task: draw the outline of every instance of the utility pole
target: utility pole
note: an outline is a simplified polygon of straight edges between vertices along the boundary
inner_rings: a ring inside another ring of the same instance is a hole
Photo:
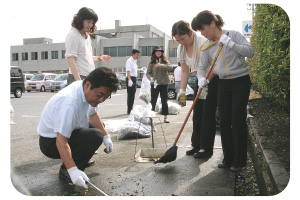
[[[247,10],[250,11],[251,11],[252,16],[252,20],[254,16],[254,12],[255,10],[256,4],[252,4],[248,3],[247,6]]]

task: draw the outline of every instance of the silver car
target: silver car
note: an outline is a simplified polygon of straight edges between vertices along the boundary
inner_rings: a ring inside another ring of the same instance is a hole
[[[38,91],[45,92],[45,91],[50,89],[50,84],[54,79],[56,76],[56,74],[48,73],[43,73],[39,74],[36,74],[32,77],[30,81],[28,81],[27,88],[26,87],[27,92],[36,91]]]

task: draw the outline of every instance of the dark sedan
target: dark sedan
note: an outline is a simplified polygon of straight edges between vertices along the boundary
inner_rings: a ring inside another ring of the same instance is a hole
[[[176,93],[175,84],[176,83],[171,83],[169,84],[168,85],[168,98],[171,99],[175,99],[177,95]],[[193,89],[195,88],[196,80],[196,75],[190,75],[188,82],[188,85]],[[191,95],[187,95],[188,100],[189,99],[193,99],[193,94],[189,94]]]

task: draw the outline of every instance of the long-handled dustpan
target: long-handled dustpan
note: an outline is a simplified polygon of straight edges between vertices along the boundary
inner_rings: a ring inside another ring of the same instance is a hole
[[[202,90],[202,88],[200,88],[187,115],[183,124],[178,134],[172,147],[168,149],[162,157],[158,160],[154,162],[155,164],[158,163],[164,163],[171,162],[175,160],[177,156],[177,151],[178,147],[176,145],[177,141],[178,141],[181,134],[184,128],[191,113],[200,94]],[[208,72],[207,73],[205,78],[208,79],[209,74],[210,74],[221,51],[223,46],[223,44],[221,43],[218,51],[212,63]]]
[[[89,181],[86,180],[86,182],[90,185],[95,189],[97,190],[95,191],[97,191],[103,195],[105,196],[109,196],[107,194],[93,184]]]

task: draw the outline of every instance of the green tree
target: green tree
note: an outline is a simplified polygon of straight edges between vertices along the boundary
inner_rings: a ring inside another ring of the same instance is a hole
[[[290,102],[290,22],[287,13],[281,8],[272,4],[258,4],[256,7],[255,15],[253,19],[254,24],[252,28],[253,34],[250,42],[255,52],[254,58],[248,59],[249,70],[254,89],[258,91],[265,97],[289,110]]]

